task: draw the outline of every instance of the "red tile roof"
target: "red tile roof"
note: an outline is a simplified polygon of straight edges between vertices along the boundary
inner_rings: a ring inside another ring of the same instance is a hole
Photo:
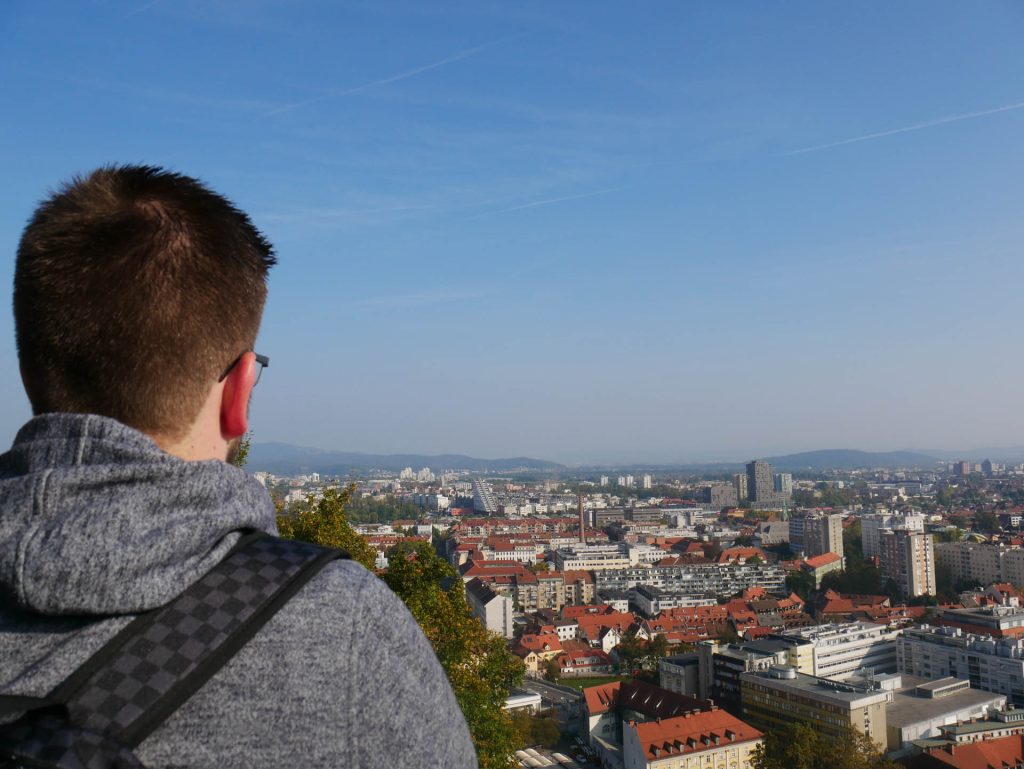
[[[837,562],[841,560],[841,557],[837,554],[832,552],[828,552],[820,555],[805,559],[804,563],[814,569],[818,569]]]
[[[590,604],[588,605],[567,605],[562,607],[561,614],[563,618],[578,618],[582,616],[597,616],[616,613],[612,606],[600,604]]]
[[[518,576],[528,573],[524,565],[516,561],[472,561],[471,563],[464,565],[461,571],[463,577],[480,577],[485,579],[491,576]]]
[[[583,690],[588,712],[591,716],[608,712],[613,709],[621,682],[611,683],[587,688]]]
[[[694,754],[732,744],[756,740],[762,738],[762,733],[723,710],[715,709],[639,724],[630,724],[629,728],[635,729],[646,761],[661,760],[671,755]]]
[[[717,559],[719,563],[726,563],[741,559],[748,560],[754,557],[759,558],[762,562],[767,560],[764,552],[760,548],[752,547],[734,547],[723,550]]]
[[[955,767],[959,769],[996,769],[1019,766],[1024,760],[1024,735],[1017,734],[1001,738],[987,739],[977,742],[951,745],[941,748],[933,748],[907,761],[907,765],[916,769],[940,769],[946,767]]]
[[[561,642],[556,633],[547,632],[539,634],[524,634],[520,639],[517,645],[517,653],[521,650],[524,654],[530,651],[541,652],[547,652],[562,651],[563,648]]]

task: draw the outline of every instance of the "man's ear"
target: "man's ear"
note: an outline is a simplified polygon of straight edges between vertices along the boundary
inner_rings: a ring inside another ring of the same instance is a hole
[[[229,440],[243,436],[248,430],[248,415],[250,396],[255,383],[256,371],[255,352],[246,352],[225,378],[221,401],[220,418],[222,438]]]

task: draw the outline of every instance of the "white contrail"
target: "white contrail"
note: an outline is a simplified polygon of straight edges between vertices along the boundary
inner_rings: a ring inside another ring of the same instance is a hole
[[[124,17],[126,19],[143,12],[154,6],[158,4],[162,0],[151,0],[151,1],[127,13]]]
[[[468,219],[473,219],[537,207],[561,202],[587,198],[606,194],[625,189],[626,185],[616,187],[603,189],[580,194],[545,199],[505,208],[476,214],[465,218]]]
[[[1019,102],[995,108],[965,113],[934,119],[926,122],[824,144],[794,150],[784,153],[788,156],[803,154],[854,143],[861,142],[949,123],[976,118],[1019,109],[1024,109],[1024,102]]]
[[[436,68],[467,58],[495,45],[505,42],[520,35],[513,35],[484,43],[475,47],[463,50],[437,61],[384,78],[369,82],[347,89],[312,98],[286,105],[265,113],[264,117],[269,117],[322,101],[333,98],[357,94],[377,87],[406,79]]]

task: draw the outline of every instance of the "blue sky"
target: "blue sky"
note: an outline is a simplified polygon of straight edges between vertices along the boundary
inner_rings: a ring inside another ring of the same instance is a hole
[[[1024,6],[1017,2],[733,3],[562,3],[107,0],[43,3],[14,0],[0,6],[3,119],[0,123],[0,283],[9,287],[19,232],[37,200],[60,180],[107,162],[150,162],[198,176],[248,210],[280,252],[258,348],[273,359],[253,402],[255,439],[359,451],[529,455],[571,462],[734,458],[823,447],[944,448],[1023,444],[1021,314],[1024,177]],[[9,312],[0,315],[0,435],[11,436],[30,414],[20,387]]]

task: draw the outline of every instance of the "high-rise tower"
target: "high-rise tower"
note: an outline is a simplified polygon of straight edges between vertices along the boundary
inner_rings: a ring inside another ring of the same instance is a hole
[[[771,466],[768,462],[761,460],[756,460],[746,464],[747,480],[747,489],[749,497],[752,502],[766,502],[774,500],[774,480]]]
[[[580,541],[584,545],[586,544],[585,527],[585,517],[583,499],[582,494],[578,494],[578,511],[579,519]]]

